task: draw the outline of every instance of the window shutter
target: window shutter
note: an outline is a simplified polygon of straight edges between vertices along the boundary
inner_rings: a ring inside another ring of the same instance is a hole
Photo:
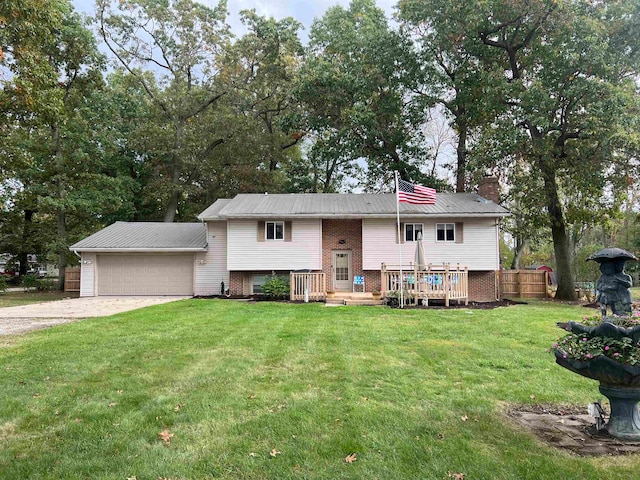
[[[400,238],[398,238],[398,233],[396,230],[396,243],[405,243],[405,234],[406,236],[405,229],[405,225],[404,223],[400,223],[400,233],[399,231]]]
[[[455,243],[464,243],[463,230],[463,223],[461,222],[456,222],[455,225]]]
[[[284,224],[284,241],[287,242],[291,242],[292,240],[292,221],[285,221]]]
[[[258,221],[257,228],[257,241],[260,242],[264,242],[265,240],[265,221]]]

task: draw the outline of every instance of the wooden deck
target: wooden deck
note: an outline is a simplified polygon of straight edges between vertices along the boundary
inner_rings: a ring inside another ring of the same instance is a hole
[[[381,274],[382,296],[389,301],[400,300],[400,291],[402,287],[402,296],[405,305],[416,304],[421,300],[427,306],[430,300],[444,300],[447,307],[452,299],[458,302],[464,301],[468,305],[468,268],[457,266],[453,268],[448,264],[438,265],[417,265],[413,264],[406,267],[388,265],[382,264]],[[402,280],[400,274],[402,270]]]

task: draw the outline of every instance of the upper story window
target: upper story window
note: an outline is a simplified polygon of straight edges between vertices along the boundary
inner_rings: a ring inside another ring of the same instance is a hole
[[[423,228],[423,223],[405,223],[405,240],[406,242],[419,240],[418,239],[419,232],[424,239]]]
[[[442,242],[456,242],[456,223],[437,223],[436,226],[436,240]]]
[[[265,223],[265,231],[267,240],[284,240],[285,236],[284,234],[285,228],[284,221],[269,221]]]

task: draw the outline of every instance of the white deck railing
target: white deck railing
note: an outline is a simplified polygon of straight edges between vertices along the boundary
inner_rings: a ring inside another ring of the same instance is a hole
[[[326,299],[326,287],[325,272],[290,272],[290,301],[321,301]]]
[[[449,306],[450,300],[463,301],[468,305],[468,268],[457,266],[453,268],[448,264],[438,265],[419,265],[413,264],[402,268],[402,281],[400,277],[400,266],[382,264],[381,275],[382,295],[386,298],[399,298],[400,294],[401,282],[404,302],[408,304],[417,304],[418,300],[422,300],[427,306],[430,299],[445,300],[445,306]]]

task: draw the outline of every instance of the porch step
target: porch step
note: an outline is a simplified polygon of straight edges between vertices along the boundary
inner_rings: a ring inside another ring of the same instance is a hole
[[[326,305],[383,305],[382,299],[374,300],[373,295],[367,292],[363,293],[361,292],[336,292],[335,297],[331,298],[326,298]]]
[[[359,299],[355,300],[345,300],[343,304],[348,306],[355,305],[371,305],[373,306],[378,305],[382,305],[384,304],[382,300],[377,300],[369,299],[371,300],[363,299]]]

